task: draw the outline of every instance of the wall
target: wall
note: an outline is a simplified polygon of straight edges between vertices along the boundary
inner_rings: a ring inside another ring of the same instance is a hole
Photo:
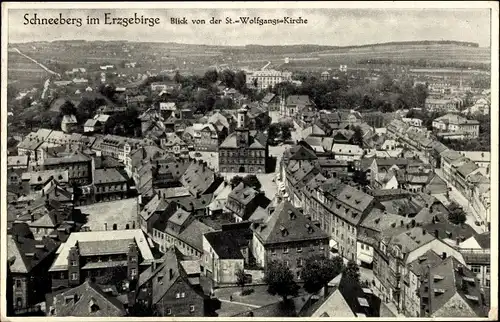
[[[236,274],[239,269],[244,270],[244,259],[217,259],[218,263],[218,270],[216,282],[221,283],[237,283],[237,278]]]

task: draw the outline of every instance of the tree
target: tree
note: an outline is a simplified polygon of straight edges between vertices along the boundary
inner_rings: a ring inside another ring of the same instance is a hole
[[[262,186],[256,175],[250,174],[249,174],[242,179],[242,181],[245,185],[253,188],[256,190],[260,190],[261,186]]]
[[[449,215],[448,213],[448,218],[450,222],[456,225],[461,225],[465,223],[467,219],[467,216],[465,212],[461,206],[454,202],[452,202],[448,207]]]
[[[367,178],[367,176],[366,172],[360,170],[356,170],[353,172],[352,181],[363,186],[367,186],[370,182]]]
[[[242,181],[243,183],[243,177],[237,175],[235,176],[230,180],[230,184],[232,188],[234,188],[240,184]]]
[[[282,297],[284,302],[288,301],[287,300],[288,296],[294,296],[298,294],[299,287],[295,281],[294,282],[294,277],[292,272],[284,262],[275,260],[269,263],[265,272],[264,277],[264,281],[268,286],[268,293],[272,295],[278,295]]]
[[[363,133],[362,129],[358,126],[355,126],[353,129],[354,132],[352,137],[351,140],[352,144],[358,145],[358,146],[362,147],[363,145]]]
[[[292,138],[291,134],[290,127],[281,125],[281,138],[283,141],[287,141],[291,139]]]
[[[179,72],[180,71],[176,71],[173,79],[175,82],[179,84],[182,83],[183,78],[182,77]]]
[[[359,268],[355,261],[349,261],[343,273],[344,277],[346,278],[353,283],[358,283],[359,285],[360,279],[360,275]]]
[[[273,145],[275,144],[275,141],[278,137],[280,132],[280,128],[279,124],[275,123],[273,123],[269,125],[267,136],[268,144]]]
[[[224,70],[223,70],[221,74],[219,74],[219,77],[222,82],[226,87],[230,88],[234,88],[235,77],[235,73],[232,71],[228,69]]]
[[[332,259],[327,258],[323,256],[313,256],[306,260],[304,268],[302,269],[301,276],[304,282],[304,288],[307,292],[312,294],[317,293],[323,286],[326,289],[328,283],[339,274],[341,273],[344,267],[342,258],[340,256]]]
[[[204,77],[205,80],[210,84],[215,83],[218,79],[218,75],[217,70],[213,69],[209,69],[211,70],[206,71]]]
[[[235,74],[234,79],[234,88],[239,91],[242,91],[246,86],[246,75],[243,71],[239,71]]]
[[[245,273],[243,269],[238,269],[236,272],[237,281],[237,285],[241,287],[242,292],[243,292],[245,284],[246,284],[246,277]]]

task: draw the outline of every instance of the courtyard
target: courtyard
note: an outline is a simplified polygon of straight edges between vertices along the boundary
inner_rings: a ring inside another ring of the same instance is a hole
[[[116,230],[139,228],[137,221],[138,202],[137,198],[131,198],[120,200],[107,202],[103,202],[77,207],[86,217],[87,223],[83,226],[88,228],[92,231]]]

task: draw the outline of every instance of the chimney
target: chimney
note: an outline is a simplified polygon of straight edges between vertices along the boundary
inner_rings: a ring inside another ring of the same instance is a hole
[[[444,261],[447,257],[447,253],[445,252],[443,252],[441,258],[442,256],[442,258]]]
[[[174,276],[173,271],[173,270],[171,267],[169,270],[169,279],[172,280]]]
[[[439,232],[436,228],[435,233],[435,237],[438,238],[439,238]]]

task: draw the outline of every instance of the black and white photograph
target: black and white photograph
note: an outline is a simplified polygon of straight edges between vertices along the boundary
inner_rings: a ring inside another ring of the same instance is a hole
[[[497,320],[498,304],[498,220],[498,2],[355,2],[203,2],[2,3],[1,104],[1,201],[0,304],[1,320],[24,321],[38,316],[46,319],[75,317],[87,322],[100,318],[136,321],[140,318],[159,320],[280,320],[299,317],[303,320],[441,318]]]

